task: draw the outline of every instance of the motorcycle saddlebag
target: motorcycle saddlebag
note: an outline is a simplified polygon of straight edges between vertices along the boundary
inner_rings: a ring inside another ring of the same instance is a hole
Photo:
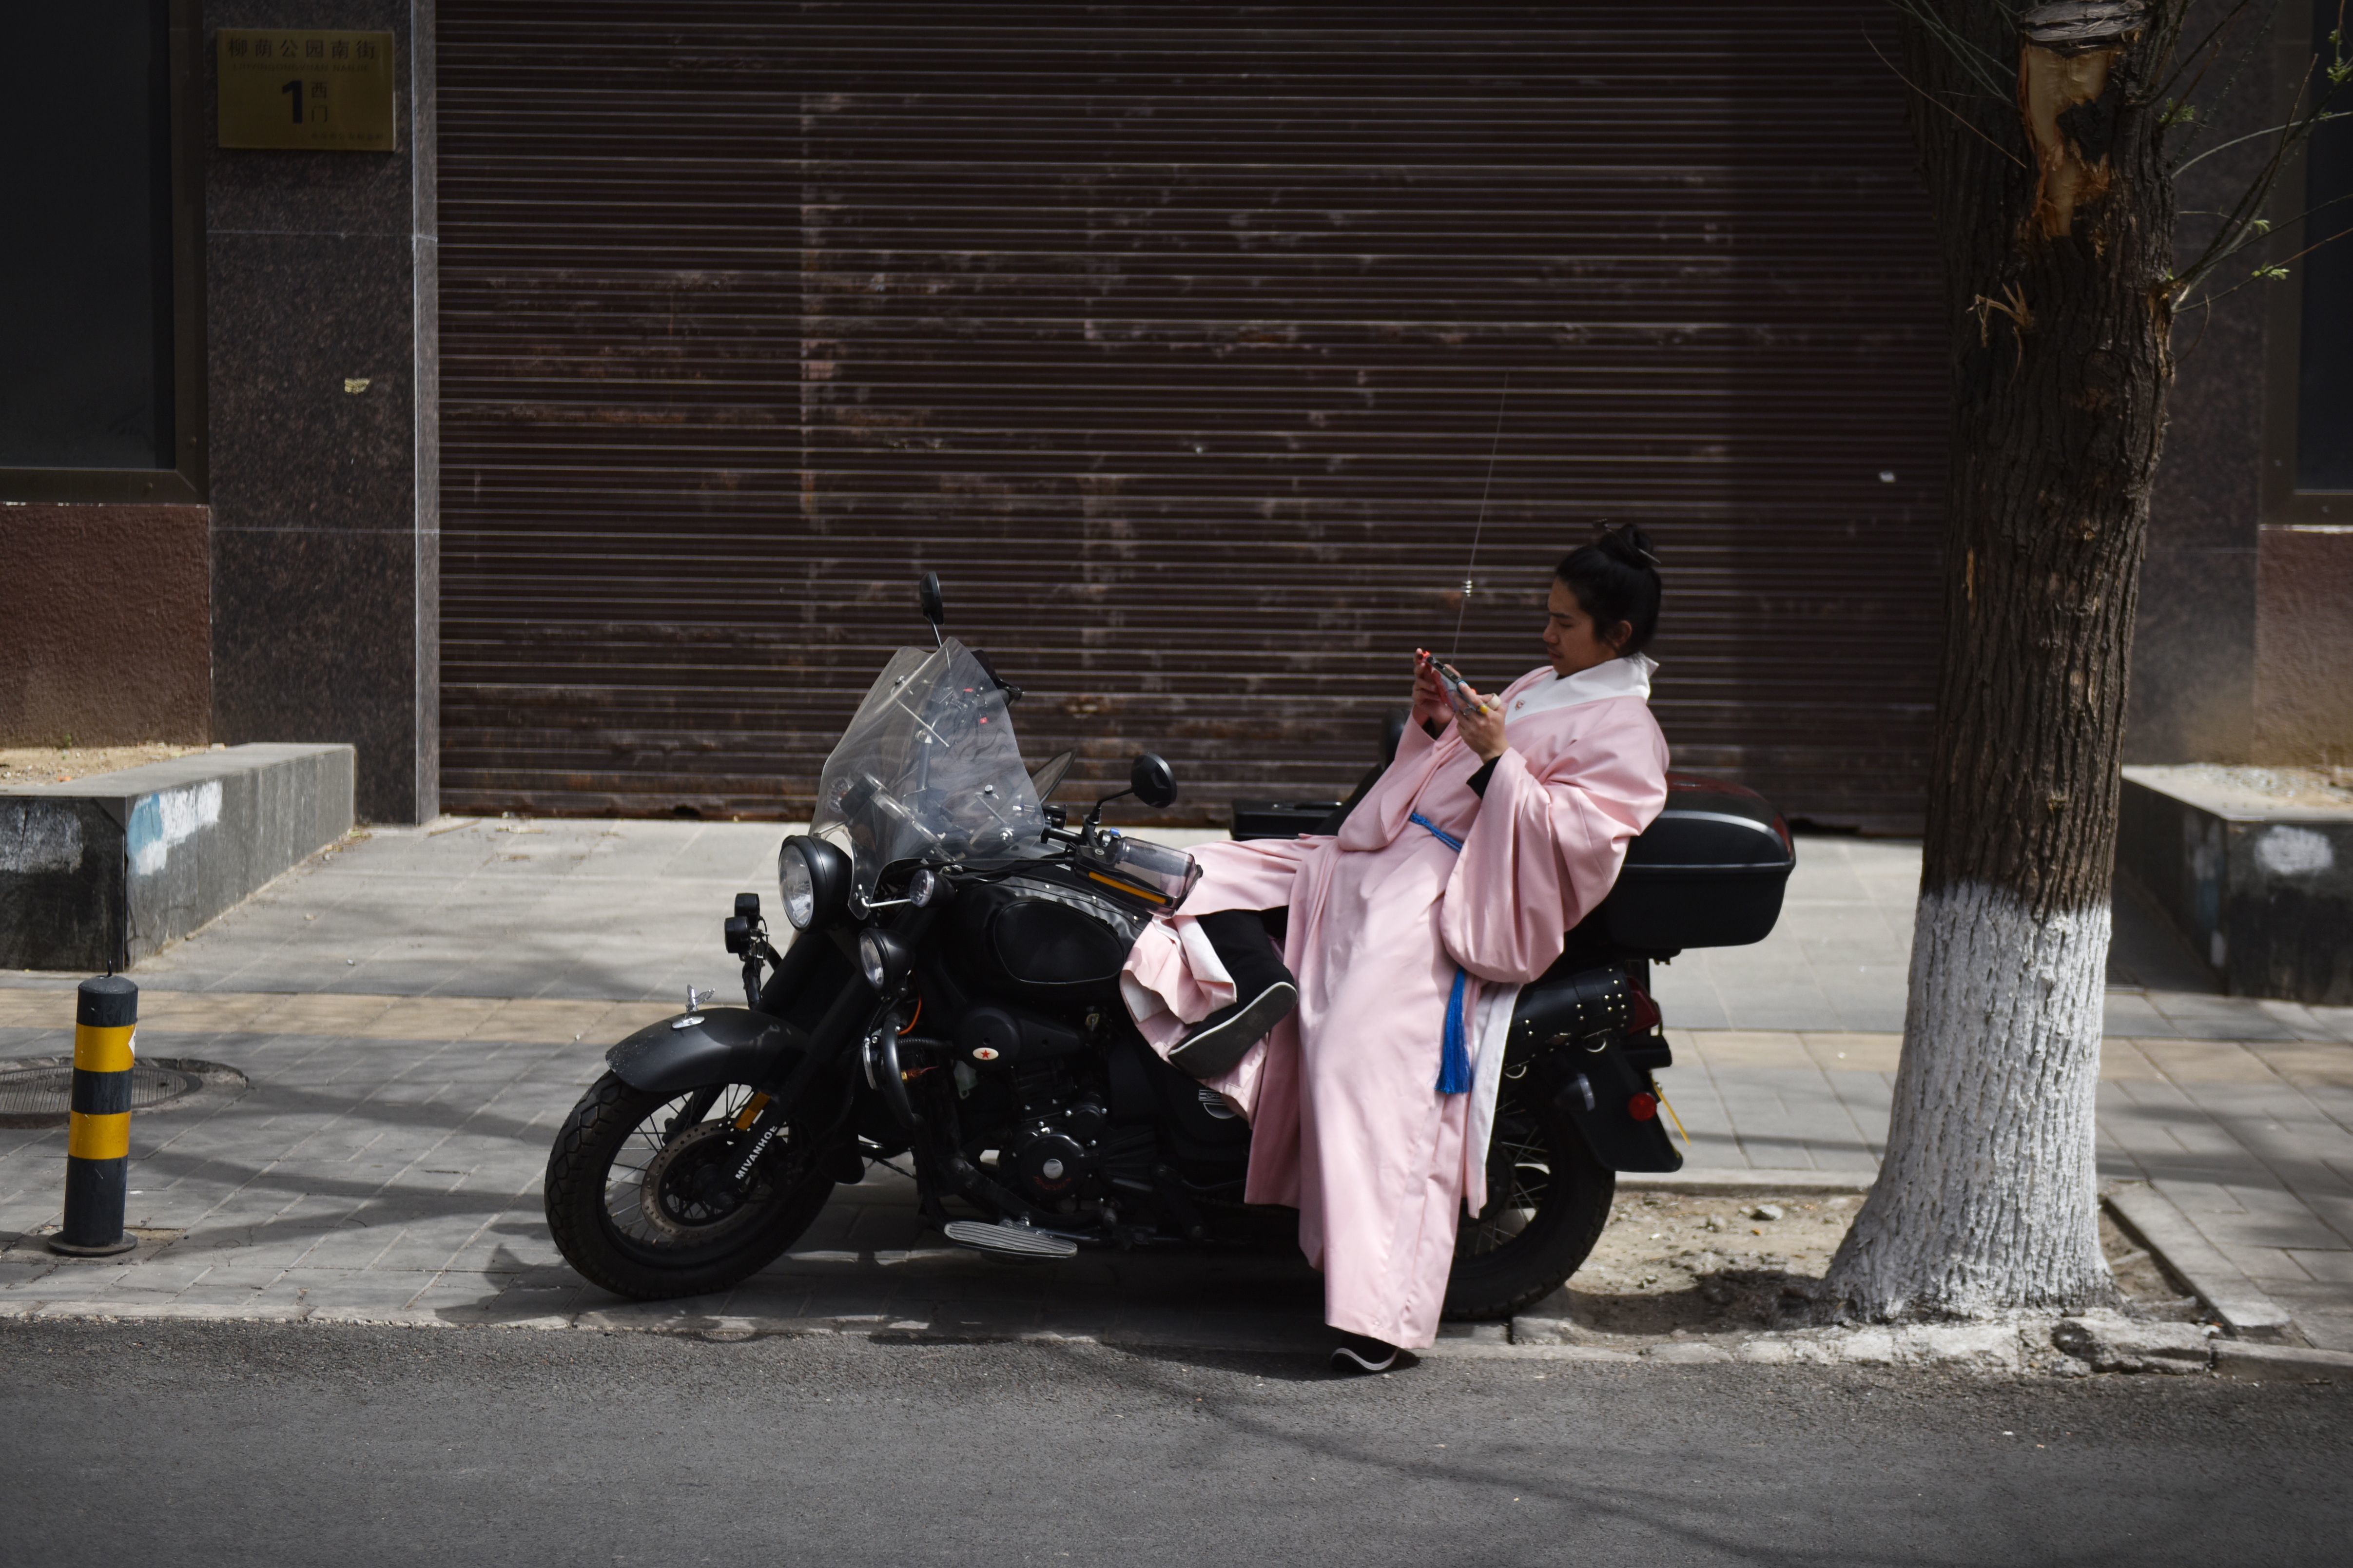
[[[1692,774],[1669,773],[1667,804],[1651,826],[1630,842],[1619,879],[1601,908],[1609,935],[1620,947],[1640,952],[1671,953],[1686,949],[1748,944],[1763,940],[1775,926],[1795,857],[1791,837],[1780,816],[1757,793],[1740,785]]]
[[[955,910],[956,938],[953,947],[967,977],[985,990],[1002,995],[1044,1002],[1117,1001],[1120,969],[1147,918],[1105,896],[1047,875],[1022,876],[966,890]]]
[[[1595,1158],[1606,1167],[1621,1172],[1672,1172],[1681,1169],[1683,1158],[1661,1121],[1655,1069],[1672,1065],[1672,1052],[1657,1026],[1657,1011],[1641,1001],[1626,970],[1614,966],[1577,969],[1566,960],[1519,994],[1512,1023],[1512,1054],[1538,1068],[1537,1092],[1548,1095],[1570,1116]]]

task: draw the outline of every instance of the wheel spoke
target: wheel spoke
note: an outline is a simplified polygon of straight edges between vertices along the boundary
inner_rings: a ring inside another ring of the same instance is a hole
[[[1491,1136],[1488,1172],[1489,1205],[1477,1219],[1464,1222],[1458,1240],[1457,1254],[1479,1258],[1514,1244],[1535,1222],[1554,1194],[1553,1156],[1543,1120],[1531,1110],[1521,1096],[1536,1091],[1533,1078],[1524,1072],[1519,1078],[1507,1077]]]
[[[665,1249],[704,1247],[719,1240],[736,1226],[754,1221],[777,1197],[776,1168],[789,1141],[781,1138],[755,1173],[750,1192],[737,1195],[733,1173],[737,1140],[731,1124],[754,1097],[749,1085],[729,1084],[717,1091],[699,1090],[677,1097],[653,1109],[626,1135],[607,1173],[604,1208],[616,1229],[639,1245]],[[712,1114],[671,1131],[673,1121],[702,1103]]]

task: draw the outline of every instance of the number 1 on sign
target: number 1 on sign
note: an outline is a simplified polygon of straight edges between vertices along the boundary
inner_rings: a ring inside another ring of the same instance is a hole
[[[281,88],[281,93],[291,95],[293,122],[299,125],[305,122],[303,105],[303,83],[300,79],[287,81]]]

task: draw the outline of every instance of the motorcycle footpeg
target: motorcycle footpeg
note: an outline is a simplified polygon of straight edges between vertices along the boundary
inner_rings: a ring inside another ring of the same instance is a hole
[[[960,1220],[948,1223],[943,1229],[947,1239],[957,1245],[997,1255],[1032,1259],[1065,1258],[1077,1255],[1078,1244],[1067,1238],[1009,1224]]]

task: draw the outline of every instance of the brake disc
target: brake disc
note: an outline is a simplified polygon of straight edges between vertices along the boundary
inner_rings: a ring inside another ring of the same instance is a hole
[[[706,1241],[754,1214],[757,1205],[735,1194],[731,1179],[729,1135],[733,1129],[725,1119],[702,1121],[668,1142],[642,1172],[639,1212],[650,1228],[671,1244]]]

